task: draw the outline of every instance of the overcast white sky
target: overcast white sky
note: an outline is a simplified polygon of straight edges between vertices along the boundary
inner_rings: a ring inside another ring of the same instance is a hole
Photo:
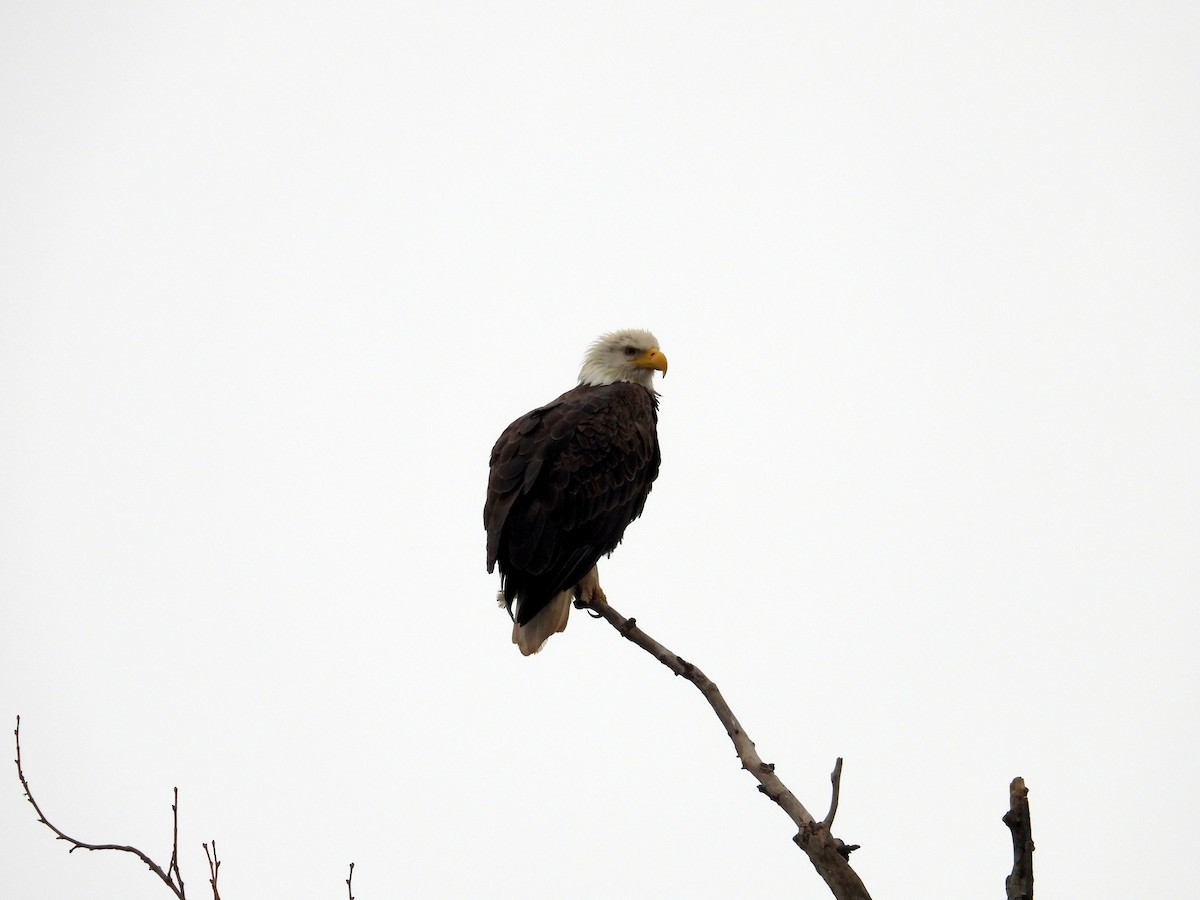
[[[651,328],[672,362],[661,404],[662,473],[641,519],[601,574],[613,604],[718,682],[764,756],[809,807],[823,814],[833,759],[846,757],[838,836],[864,846],[852,859],[875,897],[1001,897],[1012,850],[1001,819],[1013,775],[1031,787],[1039,894],[1058,897],[1180,896],[1193,888],[1197,837],[1200,325],[1200,13],[1195,3],[528,3],[12,3],[0,7],[0,718],[22,716],[26,772],[51,819],[81,840],[133,843],[168,862],[171,787],[180,786],[182,868],[192,896],[205,896],[201,840],[218,840],[226,900],[341,898],[352,859],[357,897],[827,897],[783,814],[758,794],[701,696],[602,624],[580,615],[534,659],[520,657],[486,571],[481,513],[489,448],[508,421],[573,385],[583,348],[603,330]],[[0,780],[0,897],[141,900],[167,893],[132,857],[73,853],[35,822],[11,771]]]

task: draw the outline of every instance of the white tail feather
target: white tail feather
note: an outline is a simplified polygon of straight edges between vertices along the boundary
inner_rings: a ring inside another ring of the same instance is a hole
[[[547,639],[552,635],[565,630],[571,606],[572,591],[566,591],[558,594],[526,624],[520,626],[514,622],[512,640],[519,648],[523,655],[528,656],[538,652]]]

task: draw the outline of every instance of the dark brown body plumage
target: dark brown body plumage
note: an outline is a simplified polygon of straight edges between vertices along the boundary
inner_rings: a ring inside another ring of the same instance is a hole
[[[641,514],[661,462],[657,435],[657,395],[639,384],[620,382],[603,385],[581,385],[513,422],[501,435],[491,453],[488,493],[484,509],[489,573],[499,564],[504,600],[517,625],[525,625],[559,593],[573,589],[601,558],[618,546],[628,525]]]

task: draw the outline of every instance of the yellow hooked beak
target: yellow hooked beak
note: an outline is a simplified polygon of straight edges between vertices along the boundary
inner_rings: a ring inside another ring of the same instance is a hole
[[[667,373],[668,364],[666,356],[656,347],[652,347],[633,360],[634,364],[640,367],[659,371],[665,376]]]

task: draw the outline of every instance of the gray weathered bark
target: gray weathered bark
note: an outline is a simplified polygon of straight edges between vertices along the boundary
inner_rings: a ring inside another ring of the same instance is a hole
[[[673,672],[691,682],[708,702],[725,728],[745,769],[759,781],[759,790],[777,804],[789,816],[799,829],[793,840],[806,854],[837,900],[870,900],[870,895],[847,859],[856,846],[847,844],[832,836],[830,829],[836,808],[840,785],[841,759],[833,773],[833,794],[829,812],[823,820],[816,820],[775,773],[775,766],[762,761],[749,737],[731,710],[715,684],[694,665],[669,650],[637,627],[635,619],[623,617],[609,605],[602,591],[597,590],[591,599],[578,599],[575,605],[590,610],[607,620],[622,636],[648,652]]]

